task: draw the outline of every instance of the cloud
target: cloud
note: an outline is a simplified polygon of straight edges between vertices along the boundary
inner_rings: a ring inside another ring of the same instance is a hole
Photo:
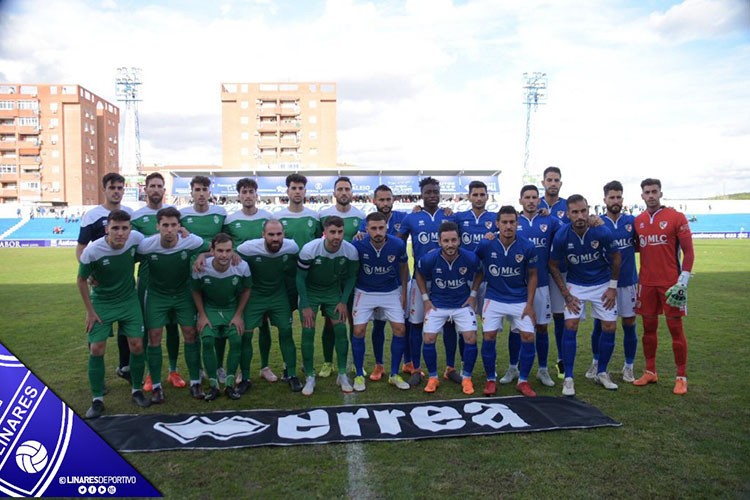
[[[681,3],[673,6],[663,13],[655,13],[650,16],[650,24],[656,32],[665,37],[675,39],[681,42],[693,40],[728,36],[736,32],[743,31],[747,33],[750,28],[750,3],[745,0],[686,0]]]

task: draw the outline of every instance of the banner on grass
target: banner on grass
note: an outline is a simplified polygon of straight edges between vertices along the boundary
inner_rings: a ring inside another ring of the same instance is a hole
[[[183,449],[205,449],[335,443],[357,441],[380,441],[450,437],[504,433],[575,429],[622,425],[605,415],[596,408],[574,398],[539,397],[535,398],[505,397],[462,400],[434,401],[413,403],[353,405],[296,410],[253,410],[196,414],[155,415],[151,414],[106,416],[92,422],[92,427],[117,450],[125,452]]]

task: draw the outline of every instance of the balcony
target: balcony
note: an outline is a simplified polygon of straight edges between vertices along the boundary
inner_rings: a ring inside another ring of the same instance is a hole
[[[282,107],[280,108],[279,109],[279,115],[282,116],[297,116],[301,113],[299,107]]]
[[[30,126],[23,125],[19,125],[17,128],[19,135],[39,135],[40,131],[41,131],[41,127],[32,125]],[[0,133],[4,133],[2,132],[1,127],[0,128]]]
[[[16,147],[17,144],[15,140],[11,141],[5,140],[0,140],[0,150],[5,151],[13,151],[17,148]]]
[[[259,124],[259,129],[262,130],[277,130],[278,126],[278,122],[276,121],[261,121]]]
[[[258,116],[264,117],[268,117],[272,116],[274,117],[278,114],[279,110],[279,108],[275,107],[260,107],[258,110]]]
[[[32,156],[39,157],[41,147],[32,143],[25,142],[27,143],[19,143],[19,155],[24,156]]]
[[[33,156],[20,156],[18,157],[18,161],[19,165],[25,166],[30,165],[39,165],[41,162],[41,157],[39,156],[35,156],[31,155]]]
[[[279,130],[284,131],[298,131],[301,127],[301,121],[297,120],[282,120],[279,125]]]

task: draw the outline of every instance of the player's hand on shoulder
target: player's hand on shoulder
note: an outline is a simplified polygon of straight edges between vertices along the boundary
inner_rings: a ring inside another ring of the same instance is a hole
[[[447,217],[449,217],[453,215],[454,213],[451,207],[444,207],[443,210],[444,215]]]
[[[422,211],[422,207],[418,204],[413,206],[412,213],[417,213]]]
[[[538,210],[538,214],[542,216],[548,216],[550,213],[549,209],[545,208],[541,208]]]
[[[604,225],[603,221],[599,216],[591,214],[588,218],[588,222],[591,228],[592,227],[596,227]]]
[[[353,240],[356,241],[360,241],[364,239],[366,235],[364,232],[360,231],[359,231],[353,236]]]
[[[200,253],[196,258],[193,264],[193,272],[198,273],[203,271],[207,257],[210,253]]]
[[[495,239],[496,237],[496,233],[492,232],[488,232],[484,235],[484,239],[490,240],[491,241]]]

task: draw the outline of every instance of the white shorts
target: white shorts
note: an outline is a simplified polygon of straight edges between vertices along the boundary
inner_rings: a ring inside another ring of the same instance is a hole
[[[477,330],[477,322],[475,313],[470,307],[459,307],[461,308],[449,309],[433,308],[424,319],[424,325],[423,332],[432,334],[440,332],[444,325],[448,320],[452,319],[456,327],[457,333],[463,333]]]
[[[618,315],[622,318],[630,318],[636,316],[635,310],[635,306],[637,298],[637,283],[629,286],[619,287],[617,289],[617,307]]]
[[[355,287],[352,313],[354,325],[366,324],[372,319],[383,319],[395,323],[404,323],[404,312],[401,305],[401,287],[391,292],[366,292],[356,288]],[[378,310],[383,314],[377,315]]]
[[[412,278],[409,283],[408,298],[408,320],[410,323],[417,324],[423,323],[424,319],[424,302],[422,299],[420,291],[415,278]],[[431,282],[426,282],[427,292],[431,291]]]
[[[550,287],[548,286],[537,287],[535,294],[533,304],[536,317],[536,325],[545,325],[549,324],[552,318],[550,299]]]
[[[553,314],[561,314],[565,312],[565,301],[561,292],[557,286],[551,274],[549,276],[549,291],[551,308]],[[566,280],[567,273],[561,273],[564,281]]]
[[[585,317],[585,303],[587,302],[591,304],[592,317],[604,321],[617,321],[617,306],[610,310],[605,309],[603,305],[602,296],[607,290],[609,285],[607,282],[600,285],[590,286],[584,286],[573,284],[568,284],[568,289],[570,293],[581,301],[581,309],[578,314],[574,314],[565,307],[564,315],[565,319],[581,319]]]
[[[526,303],[503,303],[487,298],[484,302],[482,315],[483,321],[483,331],[503,331],[503,319],[506,318],[511,321],[511,331],[516,331],[530,333],[534,332],[534,324],[529,316],[521,317]]]

